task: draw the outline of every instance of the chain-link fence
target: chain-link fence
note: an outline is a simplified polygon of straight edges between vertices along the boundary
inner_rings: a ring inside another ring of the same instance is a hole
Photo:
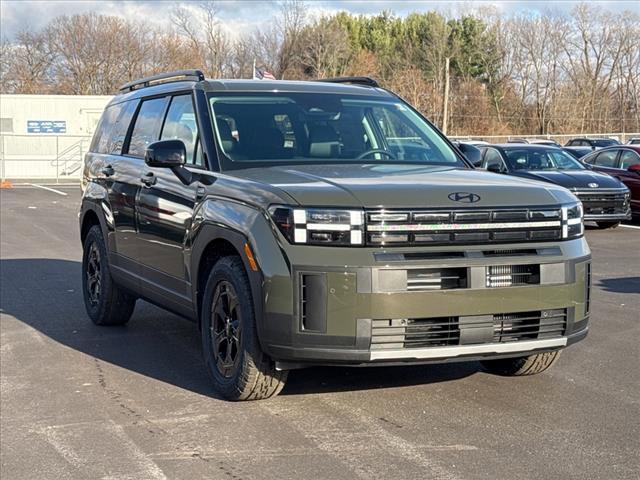
[[[91,136],[85,135],[65,135],[1,134],[0,139],[0,175],[3,180],[40,180],[59,183],[79,181],[81,176],[84,156],[88,150],[91,140]]]

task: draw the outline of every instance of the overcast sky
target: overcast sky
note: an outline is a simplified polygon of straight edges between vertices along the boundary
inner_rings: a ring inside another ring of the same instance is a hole
[[[93,12],[104,14],[118,15],[140,20],[144,19],[159,25],[167,24],[168,12],[176,2],[167,0],[121,1],[108,0],[40,1],[12,0],[0,0],[0,27],[2,36],[11,39],[16,32],[24,28],[39,29],[57,15]],[[492,6],[505,13],[524,12],[535,14],[551,9],[567,13],[579,2],[575,1],[533,1],[529,0],[517,1],[444,1],[344,0],[310,0],[308,3],[313,14],[336,12],[342,10],[357,14],[376,14],[384,10],[389,10],[400,16],[413,12],[437,10],[453,14],[465,13],[482,6]],[[240,32],[259,27],[275,14],[277,9],[275,2],[260,0],[218,0],[219,16],[230,32]],[[640,13],[640,2],[636,1],[613,0],[611,1],[591,1],[590,4],[598,4],[605,9],[613,11],[633,10]]]

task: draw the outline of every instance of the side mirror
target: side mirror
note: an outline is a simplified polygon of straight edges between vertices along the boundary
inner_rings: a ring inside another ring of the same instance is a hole
[[[463,143],[458,143],[458,147],[468,161],[478,168],[481,162],[481,150],[476,147],[472,145]]]
[[[149,144],[145,152],[145,162],[149,167],[171,168],[183,166],[186,161],[186,147],[182,140],[173,139],[159,141]]]
[[[503,173],[504,171],[502,167],[496,164],[489,164],[486,169],[491,172],[496,173]]]
[[[638,164],[634,164],[630,166],[629,166],[627,170],[630,172],[634,172],[638,174],[640,174],[640,163]]]

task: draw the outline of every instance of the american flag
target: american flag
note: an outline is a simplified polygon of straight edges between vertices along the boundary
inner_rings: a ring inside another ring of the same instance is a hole
[[[264,69],[256,68],[254,66],[254,79],[267,80],[276,80],[276,79],[273,74]]]

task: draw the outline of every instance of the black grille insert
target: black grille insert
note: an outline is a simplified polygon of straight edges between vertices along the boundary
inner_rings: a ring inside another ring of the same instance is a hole
[[[486,338],[485,343],[501,343],[562,337],[565,333],[567,325],[567,309],[554,309],[549,310],[509,313],[487,315],[487,321],[464,321],[465,328],[476,331],[471,335],[465,335],[461,342],[460,324],[466,319],[473,319],[477,317],[445,317],[410,319],[373,319],[372,324],[371,349],[404,349],[473,344],[477,344],[479,338]]]
[[[413,291],[440,290],[452,289],[467,288],[467,268],[435,268],[433,269],[411,269],[407,270],[407,291]]]

